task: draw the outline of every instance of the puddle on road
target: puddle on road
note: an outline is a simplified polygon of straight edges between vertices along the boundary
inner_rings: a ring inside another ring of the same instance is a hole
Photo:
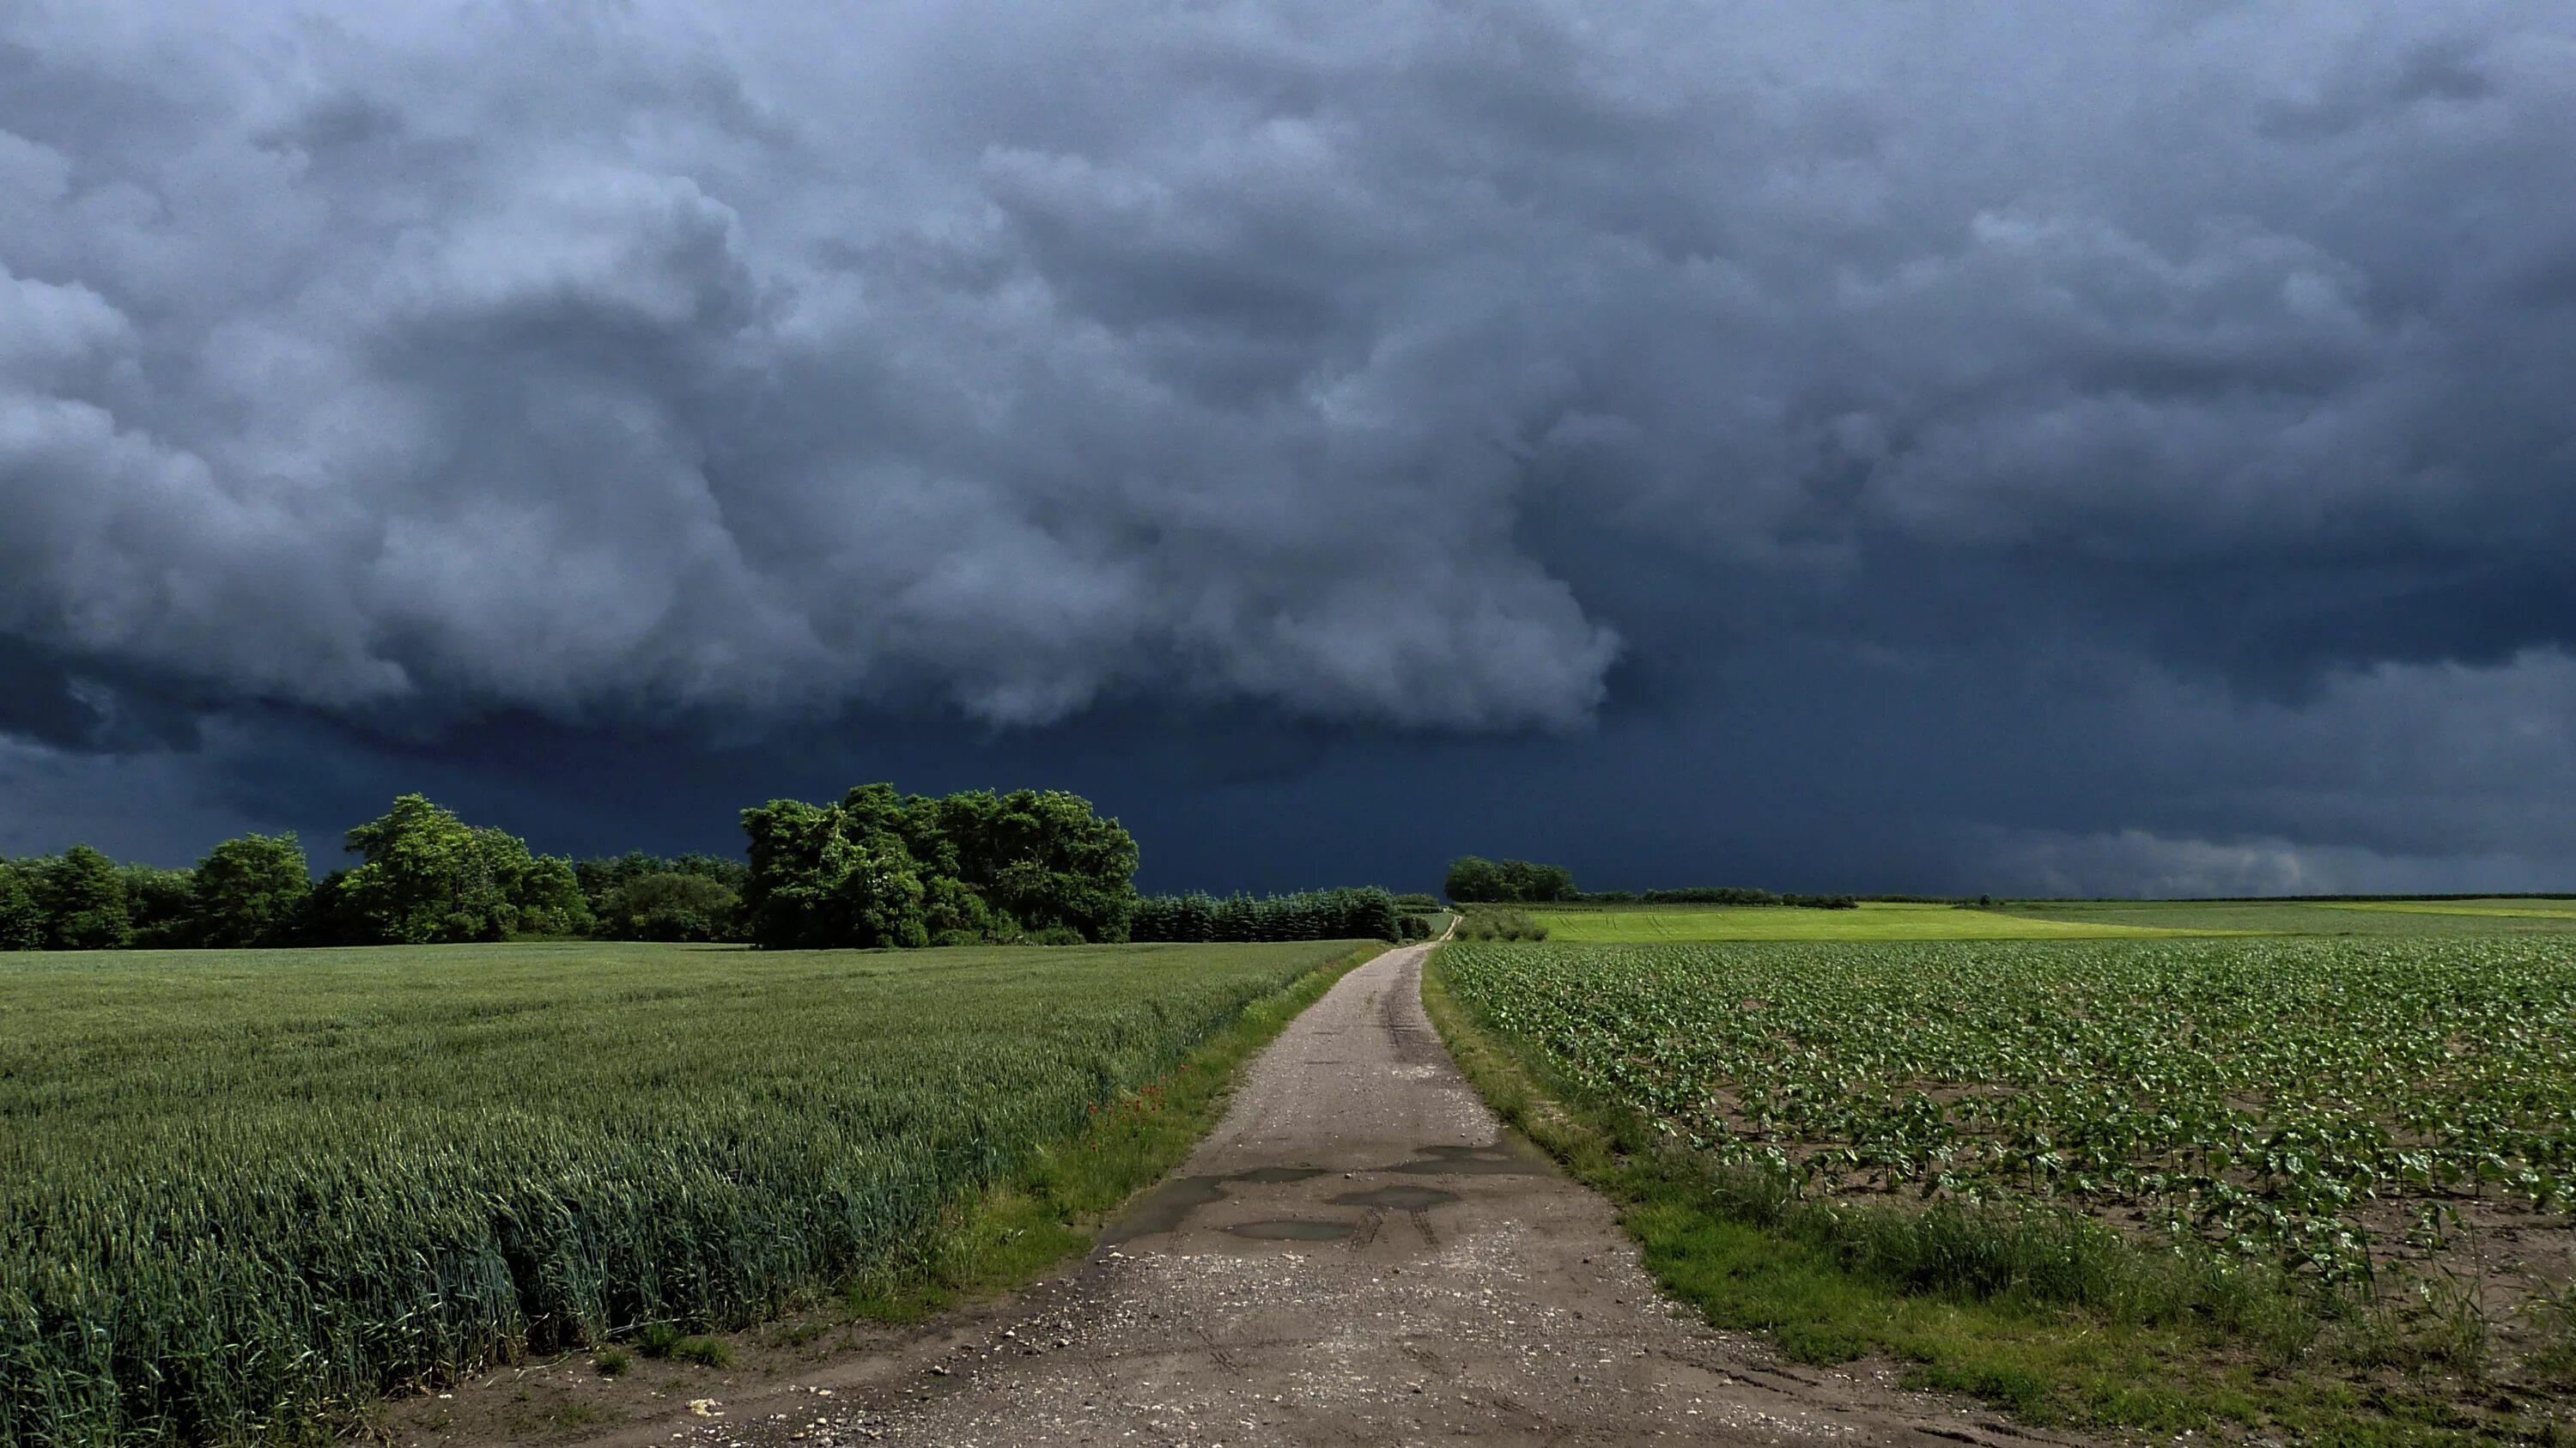
[[[1227,1183],[1290,1184],[1325,1174],[1323,1169],[1273,1166],[1227,1175],[1204,1175],[1175,1178],[1148,1196],[1133,1212],[1103,1232],[1098,1239],[1101,1245],[1116,1245],[1144,1236],[1175,1231],[1195,1210],[1224,1199]]]
[[[1335,1205],[1370,1207],[1404,1211],[1418,1211],[1459,1201],[1459,1194],[1435,1188],[1407,1185],[1395,1185],[1372,1190],[1347,1193],[1329,1199]]]
[[[1549,1169],[1542,1161],[1523,1154],[1507,1143],[1498,1143],[1491,1146],[1432,1145],[1419,1148],[1421,1155],[1415,1159],[1382,1169],[1386,1173],[1421,1175],[1544,1175]]]
[[[1239,1224],[1225,1228],[1230,1234],[1265,1240],[1319,1241],[1338,1240],[1349,1237],[1356,1229],[1357,1223],[1291,1219],[1278,1219]]]

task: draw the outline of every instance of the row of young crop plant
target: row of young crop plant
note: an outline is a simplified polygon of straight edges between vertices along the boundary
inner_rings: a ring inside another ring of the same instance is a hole
[[[1153,1081],[1253,1000],[1333,958],[1336,946],[1204,946],[1177,967],[1170,950],[950,951],[918,956],[722,952],[679,946],[564,945],[19,957],[0,966],[0,1444],[170,1444],[326,1437],[375,1395],[655,1323],[695,1330],[744,1324],[857,1274],[898,1273],[932,1251],[952,1203],[1084,1128],[1093,1111]]]
[[[1573,946],[1458,945],[1443,953],[1450,989],[1495,1025],[1534,1044],[1576,1083],[1647,1111],[1726,1161],[1759,1166],[1814,1192],[1892,1190],[1927,1196],[2040,1198],[2113,1213],[2343,1286],[2367,1285],[2398,1236],[2437,1237],[2471,1201],[2535,1212],[2565,1228],[2576,1201],[2576,939],[2529,937],[2423,941],[2289,940]]]

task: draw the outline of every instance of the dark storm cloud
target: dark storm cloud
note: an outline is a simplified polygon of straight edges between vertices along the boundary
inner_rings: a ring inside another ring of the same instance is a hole
[[[2018,860],[2099,840],[2273,838],[2384,852],[2476,850],[2460,827],[2382,828],[2344,808],[2389,719],[2460,719],[2483,690],[2551,690],[2576,631],[2576,346],[2576,17],[2565,6],[1555,3],[774,4],[19,3],[0,13],[0,628],[0,670],[49,681],[0,711],[0,729],[65,748],[110,747],[101,712],[286,706],[429,742],[479,717],[614,731],[961,713],[985,726],[1113,722],[1139,700],[1277,721],[1201,781],[1324,768],[1326,730],[1578,734],[1534,749],[1609,761],[1620,709],[1813,762],[1835,746],[1766,691],[1843,688],[1842,658],[1891,660],[1847,701],[1863,720],[1906,692],[1906,668],[1956,667],[1993,684],[1905,742],[1983,802],[1920,786],[1928,860],[1973,825]],[[2192,814],[2121,785],[2174,736],[2121,725],[2037,661],[2062,656],[2119,678],[2120,719],[2175,719],[2195,770],[2228,778],[2295,736],[2331,778],[2304,802]],[[2097,721],[2096,819],[2072,791],[2029,801],[1975,760],[2016,690],[2040,719]]]

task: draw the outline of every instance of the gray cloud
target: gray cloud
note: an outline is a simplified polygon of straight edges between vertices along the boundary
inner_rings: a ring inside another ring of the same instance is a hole
[[[0,16],[0,634],[71,678],[159,679],[205,706],[265,699],[380,721],[527,711],[578,725],[953,710],[992,724],[1047,724],[1141,698],[1407,731],[1567,729],[1597,716],[1626,657],[1643,681],[1706,670],[1747,637],[1834,650],[1999,647],[2136,657],[2133,720],[2192,710],[2215,734],[2105,724],[2129,759],[2210,770],[2299,739],[2318,797],[2276,807],[2251,790],[2157,840],[2366,833],[2322,800],[2372,774],[2385,730],[2465,728],[2456,665],[2550,680],[2576,636],[2576,416],[2576,16],[2559,4],[1751,5],[1504,3],[898,3],[847,13],[773,3],[33,3]],[[2480,848],[2435,800],[2369,848]],[[70,739],[79,709],[47,703],[18,728]],[[2135,800],[2085,840],[2175,812]]]

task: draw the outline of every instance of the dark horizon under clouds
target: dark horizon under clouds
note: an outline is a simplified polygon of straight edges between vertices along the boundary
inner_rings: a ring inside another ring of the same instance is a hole
[[[2576,8],[2293,4],[1581,6],[1568,3],[892,4],[855,19],[777,3],[31,3],[0,18],[0,853],[71,844],[177,864],[240,828],[297,828],[325,866],[342,831],[414,787],[556,853],[737,848],[739,807],[886,778],[911,791],[1048,784],[1081,790],[1138,832],[1148,888],[1428,887],[1461,851],[1561,860],[1591,887],[1731,883],[1866,892],[2165,894],[2576,888]]]

